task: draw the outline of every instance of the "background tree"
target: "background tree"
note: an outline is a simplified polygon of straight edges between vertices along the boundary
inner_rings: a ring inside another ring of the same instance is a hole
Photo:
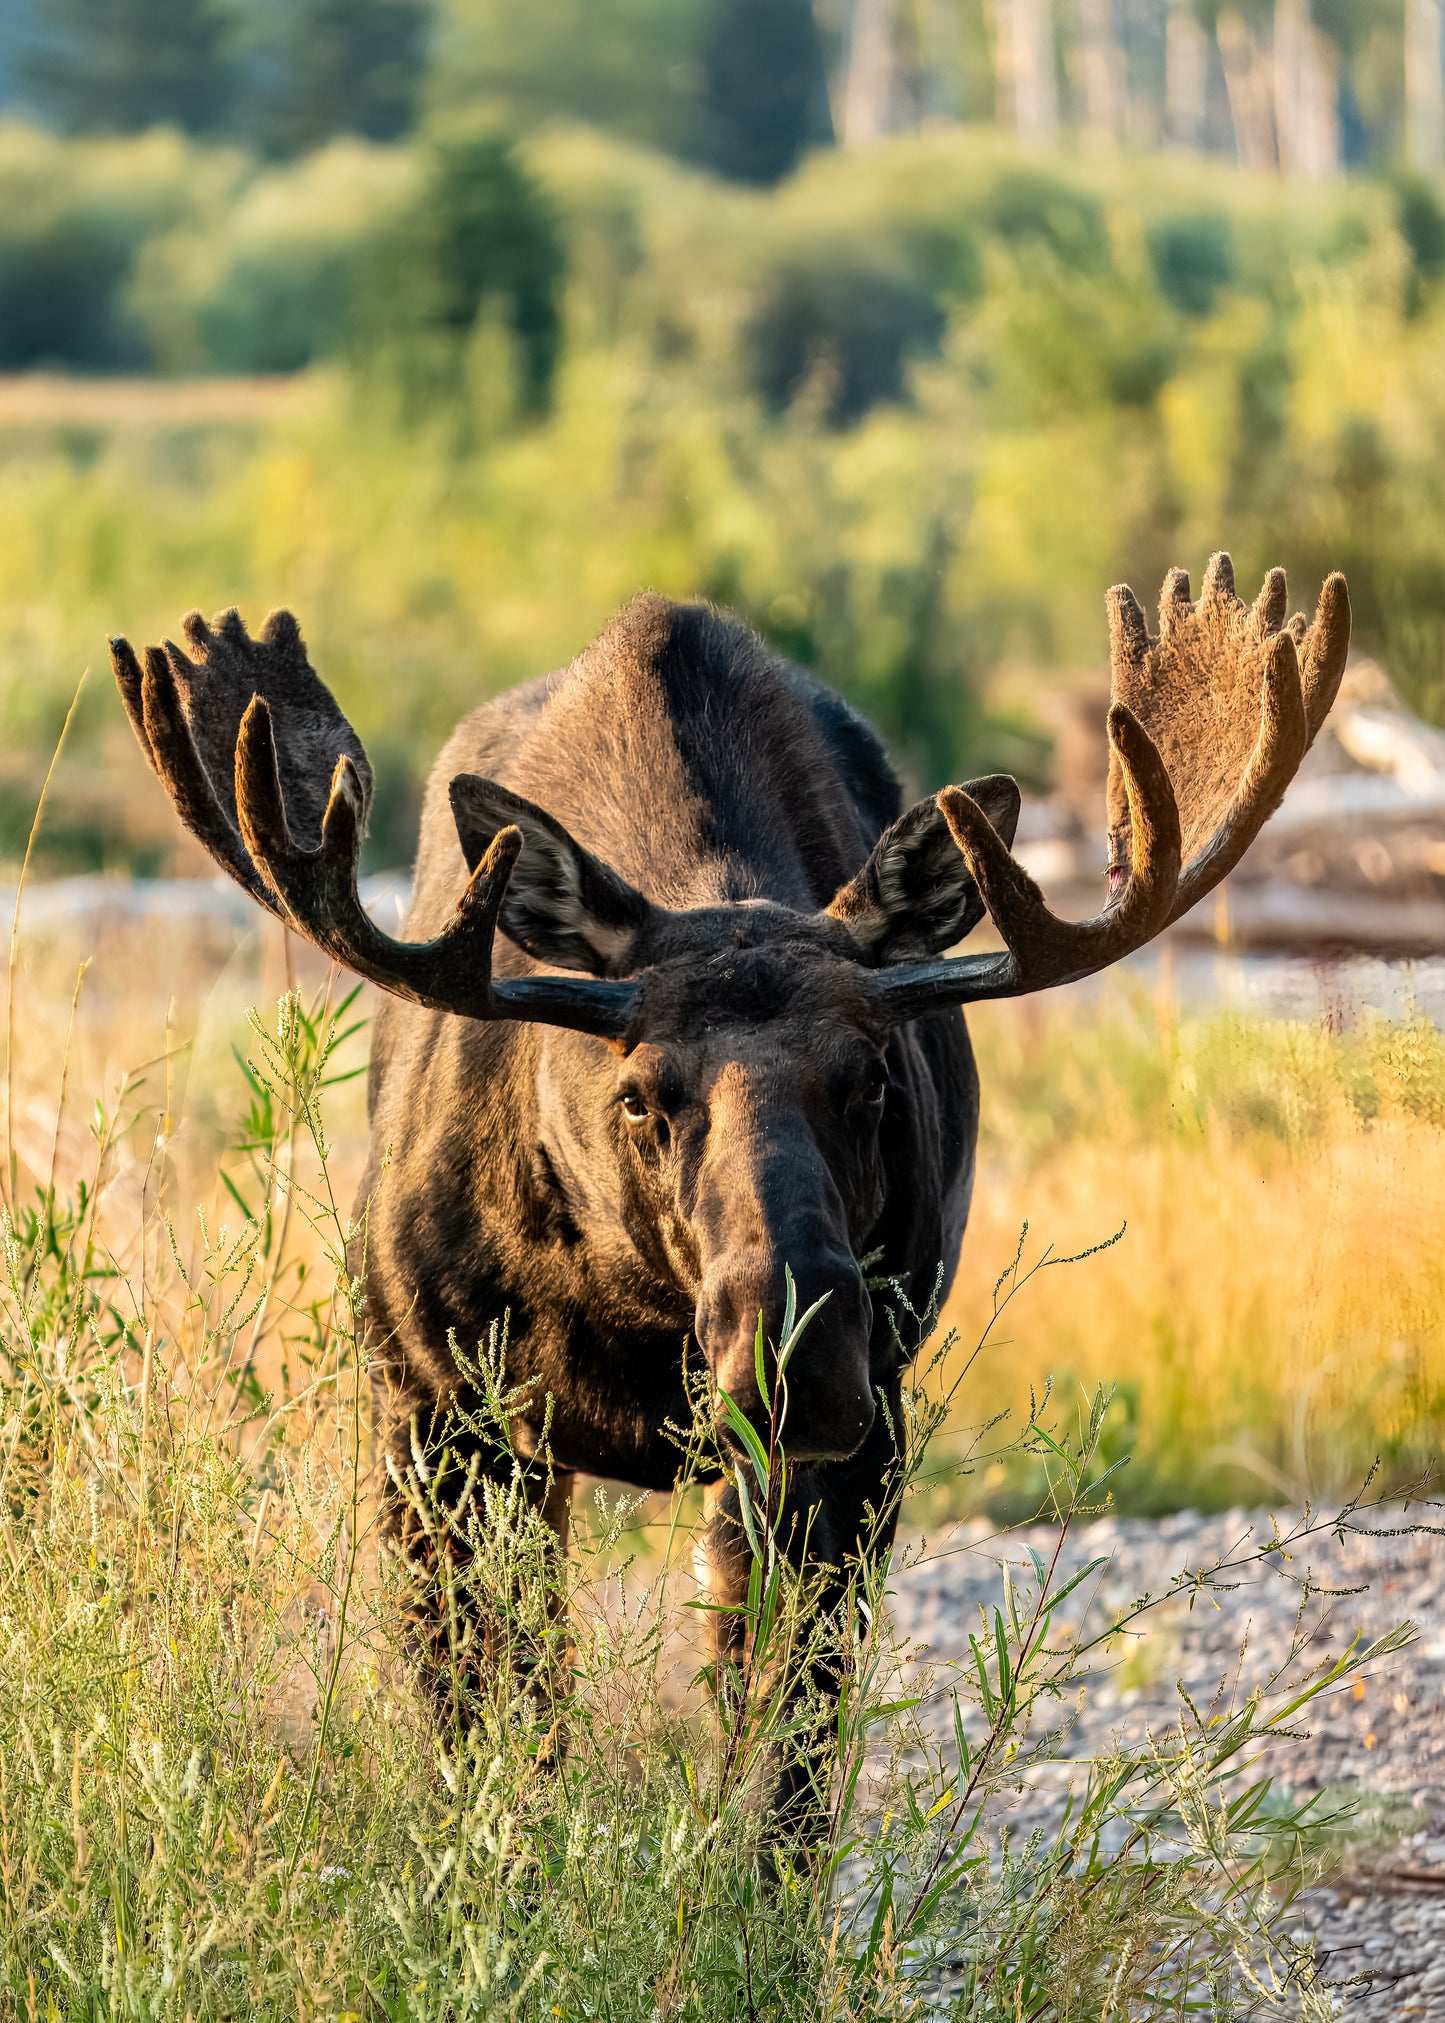
[[[81,131],[129,132],[170,123],[192,132],[217,126],[226,108],[231,80],[225,18],[211,0],[34,0],[31,28],[18,65],[21,88],[43,113],[65,128]]]
[[[480,103],[499,109],[518,130],[550,116],[582,121],[654,147],[674,148],[696,120],[698,38],[708,0],[506,0],[438,0],[428,96],[436,111],[463,113]]]
[[[502,135],[484,132],[446,139],[434,148],[418,201],[383,246],[364,301],[364,344],[398,371],[408,408],[414,415],[463,396],[468,346],[484,313],[495,312],[510,332],[516,355],[515,383],[508,395],[520,413],[536,415],[548,406],[561,342],[559,294],[566,264],[559,228],[550,205]]]
[[[270,151],[286,155],[301,154],[342,133],[384,142],[400,138],[413,126],[426,66],[431,15],[427,0],[287,0],[254,48],[251,61],[258,87],[248,95],[248,124]]]
[[[1405,0],[1405,61],[1407,104],[1407,148],[1410,167],[1425,173],[1437,172],[1445,160],[1445,91],[1442,87],[1442,0]]]
[[[809,147],[830,142],[832,133],[824,59],[810,0],[710,0],[697,37],[699,113],[692,154],[720,173],[745,182],[774,183],[787,174]]]

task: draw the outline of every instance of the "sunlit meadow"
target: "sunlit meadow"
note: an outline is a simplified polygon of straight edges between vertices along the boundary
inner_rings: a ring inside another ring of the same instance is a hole
[[[1309,1971],[1270,1936],[1320,1832],[1220,1782],[1288,1720],[1296,1681],[1099,1775],[1060,1841],[1003,1852],[983,1808],[1050,1750],[1091,1660],[1041,1567],[979,1628],[974,1667],[919,1687],[874,1589],[830,1742],[839,1796],[815,1866],[760,1856],[757,1795],[810,1631],[761,1527],[756,1628],[766,1657],[743,1682],[691,1678],[690,1494],[638,1508],[602,1484],[560,1577],[515,1501],[473,1511],[475,1564],[574,1682],[570,1755],[548,1770],[541,1710],[502,1679],[466,1735],[431,1727],[409,1681],[400,1577],[377,1550],[363,1315],[341,1248],[357,1238],[368,1008],[273,927],[96,907],[70,926],[42,914],[34,884],[11,957],[2,1111],[8,1233],[0,1366],[0,1905],[6,1999],[33,2016],[1030,2017],[1152,2013],[1233,1982],[1261,2005],[1314,2002]],[[568,658],[640,586],[727,600],[875,714],[919,788],[997,764],[1046,784],[1050,689],[1101,664],[1104,586],[1232,545],[1243,576],[1284,559],[1302,601],[1329,565],[1349,570],[1361,633],[1419,707],[1439,711],[1445,646],[1438,563],[1440,283],[1391,186],[1356,182],[1305,197],[1201,163],[1101,161],[1042,171],[983,133],[927,136],[811,166],[773,195],[724,189],[614,143],[555,129],[523,150],[567,241],[563,347],[548,409],[520,414],[513,337],[484,317],[452,364],[448,396],[419,416],[381,340],[297,377],[112,385],[13,381],[0,390],[0,857],[18,866],[62,720],[91,666],[50,786],[31,871],[196,869],[132,744],[103,668],[106,633],[159,638],[191,607],[290,605],[379,766],[374,865],[406,863],[424,767],[463,707]],[[1278,1502],[1405,1484],[1433,1462],[1445,1395],[1439,1231],[1445,1206],[1445,1051],[1423,1016],[1277,1021],[1179,1005],[1165,982],[1131,980],[974,1015],[984,1090],[979,1180],[960,1275],[916,1396],[904,1538],[949,1517]],[[71,146],[12,129],[0,148],[6,185],[149,221],[133,305],[178,375],[207,364],[205,339],[337,286],[423,172],[418,150],[343,147],[285,169],[166,137]],[[861,258],[935,301],[936,341],[909,352],[893,390],[842,413],[859,332],[836,332],[778,398],[776,337],[803,283],[832,303]],[[958,1723],[942,1748],[913,1703],[958,1694]],[[559,1577],[574,1607],[575,1646],[556,1627]],[[754,1481],[765,1517],[775,1454]]]
[[[348,1258],[365,1252],[367,1204],[349,1202],[364,1006],[333,977],[304,973],[268,1013],[241,1012],[251,986],[292,958],[252,936],[187,965],[164,933],[140,972],[108,935],[69,991],[70,950],[32,937],[12,965],[13,1092],[0,1335],[0,1983],[20,2016],[691,2018],[1064,2018],[1121,2003],[1145,2017],[1200,1999],[1324,2017],[1313,1959],[1281,1929],[1291,1892],[1329,1860],[1342,1828],[1333,1811],[1270,1794],[1305,1708],[1387,1657],[1399,1638],[1317,1661],[1306,1648],[1202,1710],[1181,1700],[1178,1727],[1079,1772],[1075,1804],[1055,1830],[1012,1844],[997,1822],[1019,1780],[1067,1751],[1069,1712],[1090,1677],[1169,1595],[1091,1612],[1076,1533],[1109,1497],[1109,1397],[965,1434],[982,1403],[954,1371],[954,1336],[938,1334],[905,1401],[904,1556],[933,1458],[1032,1475],[1057,1526],[1058,1552],[1011,1567],[961,1666],[910,1653],[889,1632],[885,1566],[856,1567],[843,1624],[818,1618],[775,1542],[786,1417],[739,1462],[754,1549],[746,1657],[708,1671],[678,1640],[699,1600],[689,1572],[690,1470],[718,1452],[704,1416],[670,1507],[591,1488],[565,1567],[515,1483],[445,1509],[420,1446],[403,1485],[424,1525],[455,1528],[465,1549],[448,1583],[485,1597],[500,1662],[440,1725],[415,1691],[405,1653],[409,1576],[378,1544],[364,1302]],[[806,1749],[833,1793],[807,1852],[770,1837],[760,1807],[779,1747]],[[982,1372],[1038,1288],[1026,1262],[994,1281],[965,1322]],[[505,1325],[484,1344],[458,1345],[500,1448],[507,1447]],[[1274,1540],[1180,1576],[1181,1592],[1238,1579]],[[806,1683],[824,1652],[844,1688],[836,1707],[814,1700]],[[1329,1516],[1287,1534],[1300,1553]],[[905,1340],[928,1321],[899,1306]]]

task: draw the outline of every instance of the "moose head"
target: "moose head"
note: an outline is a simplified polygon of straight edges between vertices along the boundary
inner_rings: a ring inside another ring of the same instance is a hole
[[[568,1222],[652,1316],[690,1331],[718,1383],[755,1419],[762,1414],[754,1351],[759,1316],[776,1342],[789,1263],[803,1303],[826,1299],[790,1370],[790,1449],[801,1460],[847,1457],[866,1439],[875,1411],[870,1368],[871,1306],[859,1263],[883,1204],[889,1108],[908,1100],[906,1051],[894,1042],[908,1022],[1085,978],[1141,947],[1193,906],[1235,866],[1280,798],[1332,703],[1348,652],[1349,605],[1342,577],[1327,580],[1313,620],[1287,619],[1284,572],[1272,570],[1252,606],[1238,600],[1228,556],[1213,557],[1197,603],[1181,570],[1166,579],[1155,638],[1128,588],[1109,592],[1113,698],[1108,718],[1110,885],[1103,910],[1081,923],[1058,918],[1012,850],[1019,789],[1003,776],[948,787],[905,811],[825,904],[744,895],[671,906],[621,876],[540,805],[467,772],[449,782],[460,892],[450,919],[427,941],[394,940],[369,918],[357,893],[358,856],[372,794],[372,771],[356,734],[310,666],[294,619],[277,611],[253,640],[235,612],[183,621],[187,649],[111,643],[117,682],[141,746],[191,833],[261,905],[381,990],[464,1019],[537,1025],[541,1167]],[[998,953],[948,955],[988,910],[1005,946]]]

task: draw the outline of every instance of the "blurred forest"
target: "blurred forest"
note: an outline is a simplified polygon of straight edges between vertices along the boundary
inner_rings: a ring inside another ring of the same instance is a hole
[[[295,604],[318,662],[381,761],[375,863],[405,859],[419,779],[446,728],[478,696],[564,661],[643,585],[723,599],[874,714],[920,787],[996,765],[1047,782],[1051,693],[1101,662],[1104,586],[1124,576],[1147,594],[1169,564],[1229,543],[1244,576],[1283,560],[1303,602],[1331,565],[1350,572],[1359,635],[1421,710],[1444,722],[1445,140],[1440,0],[397,0],[11,0],[0,20],[0,858],[18,856],[60,719],[109,629],[155,638],[192,606]],[[177,846],[97,670],[52,789],[47,867],[162,869]]]

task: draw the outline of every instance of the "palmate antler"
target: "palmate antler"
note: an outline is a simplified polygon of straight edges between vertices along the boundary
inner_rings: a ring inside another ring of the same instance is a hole
[[[1231,559],[1222,552],[1211,558],[1197,604],[1190,601],[1187,573],[1172,569],[1161,593],[1159,638],[1150,639],[1142,609],[1127,586],[1109,592],[1112,681],[1108,799],[1111,901],[1100,914],[1077,924],[1059,918],[978,805],[957,786],[943,789],[937,802],[1006,946],[1006,952],[904,965],[879,973],[874,990],[895,1018],[979,1000],[1030,993],[1092,974],[1138,949],[1193,906],[1234,868],[1280,800],[1334,700],[1346,662],[1351,611],[1344,577],[1335,573],[1324,583],[1313,623],[1298,614],[1286,624],[1285,572],[1271,569],[1252,607],[1236,597]]]
[[[478,862],[447,926],[433,940],[408,944],[381,933],[361,905],[357,887],[359,853],[371,799],[372,771],[357,735],[309,664],[296,620],[277,611],[253,640],[233,609],[208,626],[197,611],[182,621],[189,655],[172,643],[146,649],[143,668],[125,638],[111,640],[112,661],[120,692],[144,753],[166,787],[186,828],[252,896],[341,963],[390,992],[435,1008],[483,1019],[537,1020],[607,1037],[624,1032],[638,993],[632,983],[572,975],[498,979],[491,972],[497,917],[524,838],[516,826],[501,827]]]
[[[627,1034],[642,995],[641,981],[574,973],[495,978],[492,957],[498,921],[527,830],[542,879],[568,874],[587,887],[603,938],[622,944],[645,900],[575,848],[562,875],[564,835],[547,814],[491,783],[466,777],[453,783],[453,806],[477,840],[472,873],[449,924],[433,940],[409,944],[384,935],[363,911],[357,888],[359,852],[371,798],[372,772],[356,734],[310,666],[294,618],[278,611],[253,640],[233,610],[209,626],[194,612],[183,622],[189,653],[172,644],[146,649],[143,667],[124,638],[111,641],[116,679],[140,743],[190,832],[251,895],[332,956],[391,993],[464,1017],[545,1022],[612,1039]],[[1181,570],[1165,579],[1157,641],[1128,588],[1109,592],[1113,673],[1108,800],[1112,899],[1098,916],[1076,924],[1058,919],[977,800],[960,787],[944,788],[936,804],[1006,945],[1003,954],[893,964],[873,971],[869,985],[885,1014],[899,1020],[960,1003],[1031,992],[1095,973],[1151,940],[1231,871],[1278,802],[1335,697],[1349,645],[1350,610],[1343,577],[1327,580],[1312,624],[1299,615],[1286,625],[1284,572],[1272,570],[1252,607],[1237,599],[1228,556],[1213,557],[1197,605]],[[531,946],[517,920],[507,930]]]

